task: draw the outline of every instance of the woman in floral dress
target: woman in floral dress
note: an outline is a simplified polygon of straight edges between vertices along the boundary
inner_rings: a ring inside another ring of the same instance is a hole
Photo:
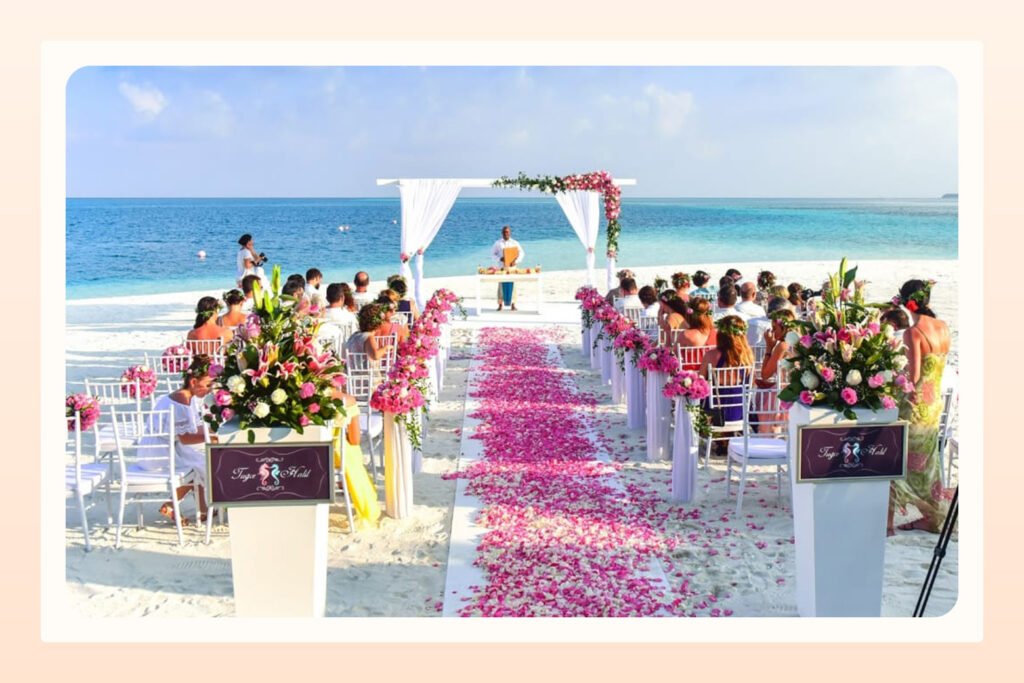
[[[893,508],[898,505],[902,510],[910,503],[923,515],[920,519],[898,526],[902,530],[921,530],[940,533],[953,493],[942,486],[940,457],[938,452],[939,420],[942,408],[941,379],[950,345],[949,327],[937,318],[929,307],[930,291],[933,282],[910,280],[903,285],[895,302],[907,309],[912,319],[912,326],[903,333],[908,363],[906,374],[913,384],[913,390],[906,395],[900,406],[900,419],[909,420],[907,478],[892,482],[888,528],[891,535]]]

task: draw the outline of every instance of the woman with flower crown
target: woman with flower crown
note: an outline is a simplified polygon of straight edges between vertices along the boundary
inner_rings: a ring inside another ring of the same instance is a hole
[[[206,478],[205,435],[203,424],[204,405],[203,398],[209,394],[214,378],[211,374],[211,358],[206,355],[196,355],[182,374],[183,380],[181,388],[158,399],[153,406],[154,411],[170,411],[172,423],[170,430],[164,425],[155,428],[158,432],[173,432],[176,469],[186,471],[191,469],[194,475],[204,482]],[[169,500],[160,509],[161,514],[173,520],[175,510]],[[206,512],[205,498],[200,485],[197,506],[204,519]],[[179,501],[194,487],[190,484],[178,487],[175,494]],[[139,460],[141,468],[160,466],[160,461],[155,459]],[[143,437],[140,445],[158,445],[157,437]],[[182,518],[182,524],[187,525],[189,520]],[[222,390],[218,394],[227,393]]]
[[[892,534],[893,506],[904,508],[908,503],[916,506],[923,517],[911,523],[900,525],[900,530],[921,530],[937,533],[941,530],[953,494],[941,484],[941,464],[938,452],[939,420],[942,410],[941,379],[950,345],[950,334],[947,324],[937,319],[930,306],[930,291],[935,281],[909,280],[902,286],[893,304],[901,305],[909,312],[912,324],[904,333],[907,363],[906,373],[913,386],[900,405],[900,417],[909,421],[907,478],[903,480],[894,481],[891,490],[888,528]]]
[[[224,343],[229,342],[233,335],[232,330],[218,325],[216,315],[220,308],[220,304],[216,298],[204,295],[198,302],[196,308],[196,318],[193,329],[187,333],[185,345],[194,352],[204,353],[208,352],[209,344],[190,344],[195,341],[202,342],[213,340],[220,340]]]
[[[334,428],[335,452],[335,468],[340,469],[342,465],[342,453],[344,453],[344,474],[353,510],[358,517],[369,522],[376,522],[381,514],[376,487],[365,466],[363,453],[360,444],[361,438],[359,414],[360,409],[355,397],[336,388],[331,397],[344,401],[345,416],[336,421],[341,425]]]
[[[711,305],[707,300],[693,296],[687,305],[683,316],[685,321],[686,329],[676,334],[676,347],[691,347],[714,346],[717,340],[717,336],[711,316]],[[685,371],[696,371],[701,367],[699,363],[682,365],[681,369]]]
[[[243,312],[242,307],[246,300],[244,295],[240,289],[232,289],[223,294],[223,299],[228,307],[228,312],[218,318],[216,322],[218,326],[225,328],[230,330],[245,322],[247,318],[247,313]]]
[[[715,348],[706,353],[701,363],[700,372],[701,376],[709,380],[716,379],[712,384],[717,403],[721,406],[721,422],[740,422],[743,418],[742,394],[744,385],[752,379],[754,356],[746,338],[747,325],[739,316],[729,315],[721,318],[716,322]],[[712,369],[737,368],[735,372],[725,373],[725,377],[712,378]],[[725,446],[724,440],[715,443]],[[710,398],[705,408],[710,408]]]
[[[661,330],[661,336],[665,344],[670,346],[674,345],[674,330],[681,328],[685,329],[685,317],[686,303],[679,299],[674,290],[665,290],[659,295],[660,309],[658,315],[658,323]]]

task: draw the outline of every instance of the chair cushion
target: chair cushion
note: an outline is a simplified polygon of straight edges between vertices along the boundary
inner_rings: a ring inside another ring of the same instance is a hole
[[[778,460],[784,462],[788,460],[787,449],[787,444],[786,440],[764,437],[751,437],[748,441],[748,447],[747,460]],[[731,455],[735,455],[742,460],[744,453],[744,438],[734,438],[729,440],[728,449]]]
[[[102,483],[106,477],[108,472],[107,466],[99,463],[89,463],[81,466],[81,491],[83,495],[90,495],[92,491]],[[66,489],[70,491],[74,491],[76,487],[76,477],[75,468],[72,464],[66,467]]]
[[[359,417],[361,431],[374,438],[380,435],[383,430],[383,419],[378,413],[372,413],[360,412]]]

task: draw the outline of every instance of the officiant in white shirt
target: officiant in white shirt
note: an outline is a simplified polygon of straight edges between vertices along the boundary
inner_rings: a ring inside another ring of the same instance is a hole
[[[502,227],[502,238],[496,241],[492,248],[492,259],[496,268],[514,268],[520,264],[524,256],[524,252],[520,244],[515,240],[511,238],[511,227],[507,225]],[[515,304],[515,282],[500,282],[498,286],[498,311],[502,310],[504,305],[509,305],[512,311],[517,310]],[[517,256],[509,263],[505,264],[505,255],[507,249],[517,249]]]

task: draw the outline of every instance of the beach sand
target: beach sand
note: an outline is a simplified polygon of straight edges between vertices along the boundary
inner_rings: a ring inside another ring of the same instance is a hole
[[[436,603],[443,598],[455,481],[441,476],[456,471],[473,330],[489,324],[564,326],[570,340],[579,339],[579,315],[572,294],[586,280],[585,270],[544,273],[544,315],[532,314],[532,284],[522,285],[519,312],[494,313],[493,286],[484,286],[484,316],[454,323],[452,357],[439,402],[432,407],[424,449],[424,470],[414,476],[414,515],[401,521],[385,517],[374,527],[358,523],[356,533],[349,533],[343,509],[332,509],[328,567],[328,616],[428,617],[441,615]],[[215,525],[212,542],[205,546],[200,531],[187,528],[184,547],[178,548],[174,527],[148,505],[145,530],[129,529],[119,551],[113,548],[114,529],[102,530],[105,515],[102,502],[91,511],[93,551],[85,554],[76,510],[69,504],[66,516],[66,595],[70,611],[87,617],[124,616],[231,616],[233,610],[228,527]],[[677,569],[685,566],[692,586],[721,597],[734,616],[796,616],[792,519],[786,489],[779,508],[767,477],[759,477],[765,494],[748,496],[741,519],[732,521],[726,552],[708,558],[688,548],[673,559]],[[179,342],[190,327],[197,298],[219,292],[188,292],[171,294],[66,301],[66,377],[69,391],[79,391],[84,378],[119,375],[124,368]],[[581,389],[603,397],[597,414],[604,436],[617,443],[629,460],[619,474],[626,482],[665,489],[665,511],[678,509],[667,502],[670,462],[645,463],[642,433],[627,431],[624,406],[611,405],[609,392],[580,353],[579,343],[564,343],[561,354]],[[931,302],[939,317],[949,322],[954,342],[949,362],[957,363],[957,261],[864,261],[858,275],[868,280],[868,300],[889,300],[903,280],[913,277],[936,279]],[[901,532],[887,541],[883,617],[911,615],[938,537],[920,532]],[[704,264],[634,268],[639,284],[649,284],[655,274],[667,278],[676,270],[706,269],[715,279],[732,265],[752,279],[762,267],[773,271],[782,285],[795,280],[815,289],[838,264],[831,262]],[[736,498],[725,498],[723,461],[700,472],[697,502],[683,507],[699,509],[702,520],[732,516]],[[951,543],[930,599],[928,616],[942,615],[955,604],[957,593],[957,543]],[[465,298],[467,309],[474,304],[474,276],[426,279],[424,292],[446,286]],[[710,527],[679,519],[668,528],[676,533],[707,533]],[[605,271],[596,271],[599,289],[604,289]],[[184,514],[194,513],[189,501]]]

